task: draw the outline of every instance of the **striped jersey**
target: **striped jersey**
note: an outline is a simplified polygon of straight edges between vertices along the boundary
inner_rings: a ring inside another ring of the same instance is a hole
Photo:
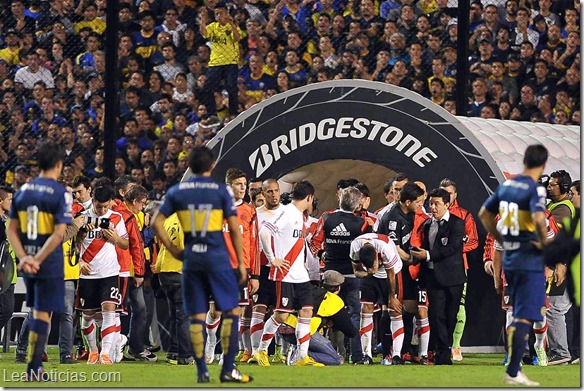
[[[108,241],[103,235],[103,229],[98,227],[93,230],[88,232],[80,244],[80,256],[83,261],[89,263],[91,270],[89,275],[80,274],[80,279],[95,279],[118,276],[120,271],[120,266],[116,249],[116,245]],[[125,223],[121,214],[110,209],[104,215],[98,216],[94,211],[92,207],[81,214],[91,217],[92,219],[97,218],[101,219],[105,218],[109,218],[110,222],[109,229],[114,229],[119,237],[124,239],[128,239]]]
[[[265,221],[261,229],[269,231],[272,238],[271,245],[276,259],[285,259],[290,262],[289,270],[282,269],[281,271],[271,265],[269,276],[270,280],[294,283],[309,282],[309,276],[305,264],[305,244],[306,228],[304,224],[304,214],[292,203],[279,208],[272,220]],[[260,244],[264,247],[264,242]]]
[[[44,244],[53,232],[56,225],[72,223],[72,197],[63,185],[49,178],[39,177],[26,184],[14,194],[13,200],[9,214],[10,219],[17,219],[20,227],[20,239],[27,255],[34,255],[39,252]],[[43,262],[37,274],[33,275],[24,274],[29,278],[64,278],[64,258],[62,245],[57,247]]]
[[[165,216],[170,216],[176,212],[185,236],[185,246],[183,264],[183,270],[202,271],[214,271],[232,269],[229,259],[229,254],[225,242],[223,232],[223,223],[225,219],[236,215],[236,209],[234,204],[232,191],[226,184],[217,182],[210,177],[200,176],[193,176],[186,181],[173,186],[167,191],[164,201],[159,210]]]
[[[386,269],[393,269],[396,274],[402,269],[403,264],[396,247],[392,240],[387,235],[372,233],[366,233],[354,239],[351,244],[350,256],[353,261],[359,261],[359,250],[366,244],[371,244],[376,250],[378,254],[378,260],[379,264],[378,271],[372,276],[378,278],[387,278]]]

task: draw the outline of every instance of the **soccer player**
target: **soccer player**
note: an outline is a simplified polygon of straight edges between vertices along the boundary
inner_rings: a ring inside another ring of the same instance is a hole
[[[237,214],[239,229],[243,238],[244,263],[249,275],[251,274],[251,280],[240,289],[240,303],[242,314],[240,318],[239,335],[242,346],[238,360],[242,362],[247,362],[251,356],[250,323],[253,309],[249,305],[249,299],[257,290],[260,270],[259,263],[256,259],[258,253],[257,222],[255,207],[244,201],[247,184],[246,173],[236,168],[229,168],[225,176],[225,182],[233,191]],[[221,318],[221,313],[216,310],[214,302],[210,302],[210,311],[206,314],[207,339],[205,349],[205,359],[207,363],[212,363],[217,340],[216,335]],[[230,233],[226,222],[223,227],[223,231],[226,243],[230,256],[231,265],[237,272],[237,255],[230,239]]]
[[[310,320],[313,312],[312,287],[305,264],[305,239],[304,212],[308,210],[314,199],[314,187],[307,181],[300,181],[295,185],[291,194],[292,202],[282,207],[270,221],[266,221],[260,231],[260,245],[270,264],[270,280],[275,281],[276,301],[274,313],[265,324],[258,352],[254,354],[260,366],[269,366],[267,350],[270,343],[279,327],[293,310],[298,310],[298,324],[296,328],[296,334],[298,350],[296,366],[324,366],[308,356],[308,348],[310,337]]]
[[[221,340],[224,353],[224,360],[220,378],[221,382],[247,383],[253,381],[253,377],[241,374],[234,366],[235,357],[238,351],[238,312],[239,293],[238,282],[229,260],[229,255],[222,232],[224,220],[227,220],[230,236],[237,255],[240,278],[239,284],[247,282],[247,272],[244,261],[243,245],[232,192],[225,184],[215,182],[210,176],[215,164],[212,151],[206,147],[195,147],[191,152],[189,159],[189,166],[194,175],[185,182],[172,186],[166,194],[165,200],[154,218],[153,229],[167,250],[177,259],[183,259],[183,290],[185,310],[190,318],[190,334],[196,361],[199,383],[210,383],[210,377],[204,357],[206,318],[209,296],[214,300],[218,310],[222,311],[224,316],[221,332]],[[185,250],[181,250],[173,244],[164,228],[164,220],[176,212],[185,233]]]
[[[410,240],[413,230],[416,211],[423,205],[424,199],[424,190],[414,183],[406,183],[397,194],[396,204],[395,207],[386,212],[379,226],[378,233],[387,235],[392,240],[396,247],[402,261],[409,262],[410,258]],[[404,332],[405,338],[403,346],[403,357],[409,361],[411,357],[410,347],[414,327],[413,321],[414,317],[418,311],[418,306],[420,299],[418,284],[412,278],[408,269],[402,275],[403,304],[404,304],[403,316]],[[393,365],[402,363],[402,359],[399,352],[394,352],[392,361]],[[428,324],[427,314],[418,314],[418,320],[426,325]]]
[[[80,244],[80,268],[81,272],[78,291],[78,307],[82,312],[82,329],[90,349],[87,364],[113,364],[110,356],[110,352],[115,343],[116,323],[115,314],[116,306],[120,304],[119,282],[120,265],[118,261],[118,251],[128,249],[129,245],[128,236],[123,217],[120,213],[114,212],[111,208],[114,197],[114,190],[106,185],[94,188],[92,200],[92,207],[88,210],[81,213],[87,217],[86,223],[79,231],[77,239]],[[101,329],[101,353],[98,352],[96,333],[96,314],[101,311],[102,322]]]
[[[479,216],[487,231],[504,247],[503,268],[509,287],[510,298],[513,302],[513,322],[510,327],[508,341],[511,353],[504,380],[507,384],[538,386],[538,382],[533,381],[520,371],[520,363],[526,347],[525,343],[533,322],[543,320],[542,314],[545,309],[545,282],[543,257],[540,249],[535,246],[535,240],[545,245],[547,233],[545,217],[545,205],[546,189],[536,183],[544,170],[548,157],[548,151],[542,144],[527,147],[523,160],[524,170],[521,175],[503,182],[487,200],[479,212]],[[500,233],[497,229],[496,216],[498,212],[502,221]]]
[[[373,314],[374,304],[380,303],[383,307],[384,312],[378,332],[385,334],[386,330],[391,330],[393,340],[394,364],[403,364],[400,355],[404,339],[404,325],[402,317],[402,302],[401,284],[396,285],[401,278],[400,272],[403,264],[395,244],[385,235],[372,233],[368,233],[359,236],[351,242],[350,253],[355,277],[363,279],[360,285],[361,301],[362,306],[361,313],[361,342],[364,352],[365,359],[372,365],[371,341],[373,325]],[[389,352],[389,346],[385,346],[387,341],[382,337],[382,345],[384,352]]]
[[[273,306],[275,297],[274,286],[273,281],[270,281],[269,276],[270,266],[266,257],[260,248],[260,265],[259,287],[257,292],[252,297],[253,304],[251,321],[250,326],[250,335],[252,347],[252,357],[246,362],[250,363],[257,362],[253,357],[259,347],[263,330],[265,324],[264,320],[269,306]],[[270,220],[279,211],[282,206],[280,202],[281,196],[279,185],[276,179],[267,179],[262,184],[262,192],[266,200],[264,205],[257,209],[258,230],[262,227],[264,222]]]
[[[40,176],[23,186],[14,196],[9,215],[10,220],[7,229],[7,237],[19,261],[18,269],[23,272],[27,290],[27,305],[33,308],[33,317],[30,327],[29,350],[27,373],[28,380],[43,380],[42,354],[47,341],[52,312],[64,312],[64,274],[62,242],[68,225],[72,223],[71,209],[72,205],[72,198],[63,185],[57,182],[61,174],[65,152],[61,145],[51,142],[47,142],[39,147],[37,154],[38,163],[41,170]]]

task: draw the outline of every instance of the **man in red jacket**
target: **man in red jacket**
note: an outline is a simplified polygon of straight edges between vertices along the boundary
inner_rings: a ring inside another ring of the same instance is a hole
[[[125,343],[129,342],[128,359],[132,361],[137,360],[155,362],[158,357],[144,348],[144,334],[146,330],[146,307],[142,284],[144,280],[145,268],[144,247],[142,237],[135,214],[141,212],[147,199],[147,191],[141,186],[136,185],[129,177],[123,176],[115,180],[116,194],[124,200],[117,198],[114,202],[113,210],[123,215],[129,238],[129,249],[118,253],[118,258],[120,265],[120,285],[121,303],[124,303],[126,294],[128,293],[131,311],[129,341],[125,341],[125,337],[119,336],[115,356],[117,360],[121,360]],[[121,330],[118,314],[116,325],[118,334]],[[123,307],[118,309],[118,313],[126,311]],[[131,281],[132,267],[134,275]]]

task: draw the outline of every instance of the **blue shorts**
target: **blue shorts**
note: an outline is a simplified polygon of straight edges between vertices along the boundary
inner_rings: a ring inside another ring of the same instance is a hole
[[[183,270],[183,300],[185,312],[190,315],[206,313],[209,307],[208,303],[210,299],[214,301],[217,309],[221,311],[228,311],[238,307],[239,299],[239,286],[232,268],[223,270],[211,271],[199,271]]]
[[[508,284],[510,302],[513,302],[513,317],[533,321],[542,321],[546,310],[545,288],[546,281],[543,271],[505,270],[505,278]]]
[[[24,279],[27,291],[26,296],[26,301],[28,306],[36,310],[40,311],[61,313],[65,313],[65,283],[63,278],[25,278]]]

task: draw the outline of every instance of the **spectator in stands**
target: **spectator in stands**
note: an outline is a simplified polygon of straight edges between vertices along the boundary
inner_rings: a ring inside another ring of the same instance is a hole
[[[24,89],[29,90],[32,89],[36,81],[43,81],[48,89],[54,89],[54,79],[50,71],[40,66],[39,55],[33,50],[29,50],[26,54],[26,62],[27,66],[21,68],[16,72],[14,80],[15,82],[15,87],[18,93]]]

